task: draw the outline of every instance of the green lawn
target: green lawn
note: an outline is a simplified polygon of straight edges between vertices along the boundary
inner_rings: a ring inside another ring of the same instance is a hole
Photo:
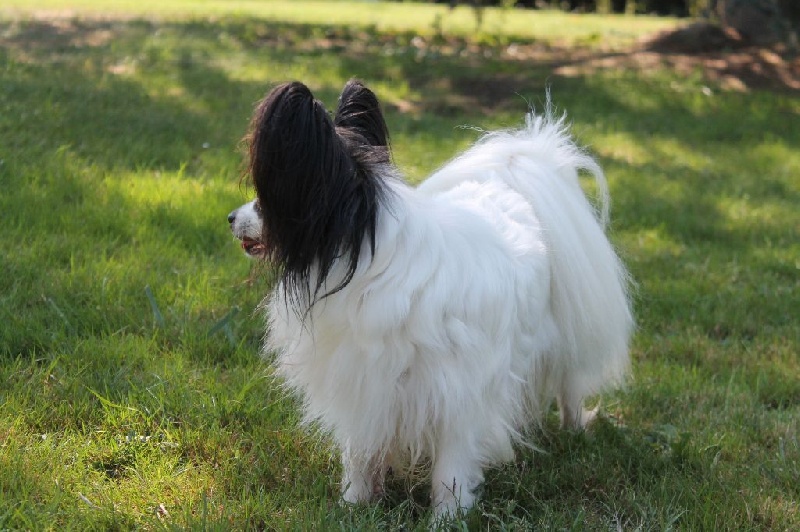
[[[410,32],[426,35],[442,32],[448,35],[470,35],[474,37],[476,33],[476,15],[471,8],[463,6],[451,11],[447,5],[382,2],[371,0],[352,1],[264,0],[116,0],[110,2],[99,0],[5,0],[0,12],[12,16],[23,14],[71,16],[76,15],[96,18],[141,17],[152,19],[179,21],[235,16],[240,17],[257,17],[264,21],[309,25],[338,25],[363,28],[384,32]],[[547,42],[601,41],[610,46],[630,42],[643,34],[650,33],[674,26],[676,21],[669,18],[601,16],[585,17],[553,10],[535,13],[529,11],[488,9],[483,12],[480,27],[477,32],[493,39],[535,39]]]
[[[603,398],[605,417],[590,435],[559,434],[553,421],[536,440],[544,453],[519,450],[517,463],[489,472],[482,500],[463,522],[468,529],[573,529],[792,530],[800,527],[800,95],[786,92],[725,92],[697,72],[687,77],[667,70],[610,70],[562,78],[545,61],[509,59],[502,53],[511,43],[621,49],[641,35],[678,24],[671,19],[576,17],[553,12],[489,12],[479,30],[470,11],[408,4],[148,0],[107,3],[96,0],[7,0],[0,9],[0,324],[0,529],[119,529],[142,528],[271,529],[427,528],[426,482],[394,479],[385,501],[357,509],[338,505],[339,461],[324,439],[296,428],[296,404],[282,392],[257,354],[264,328],[254,309],[270,285],[264,271],[244,257],[228,232],[225,215],[253,194],[241,181],[241,142],[254,104],[273,84],[293,78],[304,81],[331,106],[347,78],[361,76],[384,100],[398,164],[411,180],[418,181],[478,136],[468,125],[487,129],[520,124],[528,101],[540,108],[548,86],[558,107],[568,112],[577,136],[603,163],[613,189],[612,236],[637,282],[633,375],[626,389]]]

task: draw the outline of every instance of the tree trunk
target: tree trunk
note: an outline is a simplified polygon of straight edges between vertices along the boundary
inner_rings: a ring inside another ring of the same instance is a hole
[[[716,0],[716,13],[723,25],[736,31],[746,40],[758,45],[770,45],[787,39],[791,33],[791,23],[781,12],[778,0]]]

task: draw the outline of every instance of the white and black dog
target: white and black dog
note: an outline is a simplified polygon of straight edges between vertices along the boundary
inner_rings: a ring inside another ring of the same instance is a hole
[[[249,173],[258,198],[229,214],[228,220],[246,253],[268,260],[279,270],[279,283],[263,303],[269,320],[264,352],[274,356],[277,372],[302,399],[305,420],[330,434],[341,451],[344,501],[366,502],[381,494],[387,468],[427,457],[432,463],[432,502],[436,515],[448,515],[472,506],[485,468],[514,458],[514,446],[539,422],[553,398],[557,399],[563,428],[582,429],[595,414],[583,408],[583,399],[623,379],[629,364],[628,345],[633,326],[626,273],[604,232],[608,201],[607,184],[597,163],[574,144],[561,117],[529,115],[523,129],[490,133],[415,188],[404,182],[391,162],[388,133],[377,97],[359,81],[346,84],[333,119],[305,85],[295,82],[276,87],[257,105],[249,136]],[[587,170],[595,179],[601,200],[596,212],[579,186],[578,170]]]

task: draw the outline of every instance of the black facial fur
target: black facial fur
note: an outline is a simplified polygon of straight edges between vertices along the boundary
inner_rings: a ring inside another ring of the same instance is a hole
[[[303,83],[293,82],[276,87],[257,106],[251,124],[249,138],[249,173],[254,183],[263,220],[262,233],[267,256],[279,269],[288,302],[307,308],[314,302],[344,288],[352,279],[359,262],[363,244],[368,242],[370,251],[374,254],[377,213],[387,191],[383,179],[390,161],[388,132],[377,98],[360,82],[352,80],[344,87],[333,122],[323,106]],[[339,259],[346,262],[345,276],[332,289],[324,285],[333,266]]]

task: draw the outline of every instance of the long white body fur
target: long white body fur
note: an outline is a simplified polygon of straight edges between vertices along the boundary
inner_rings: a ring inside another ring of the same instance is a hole
[[[366,246],[354,278],[342,290],[319,301],[305,318],[288,307],[279,288],[265,302],[269,324],[265,350],[289,388],[302,396],[305,419],[330,433],[343,453],[343,499],[353,502],[370,500],[380,489],[391,459],[429,457],[432,463],[432,499],[437,514],[449,514],[471,506],[485,467],[513,459],[513,447],[527,427],[538,422],[551,399],[557,398],[564,427],[581,428],[593,415],[582,408],[583,399],[622,379],[628,367],[628,343],[632,328],[625,272],[603,231],[608,186],[598,165],[575,146],[561,121],[531,116],[525,129],[489,135],[416,188],[390,177],[388,206],[379,213],[374,258]],[[585,169],[594,174],[602,200],[599,216],[581,191],[577,170]],[[335,269],[328,280],[334,284],[340,278]]]

